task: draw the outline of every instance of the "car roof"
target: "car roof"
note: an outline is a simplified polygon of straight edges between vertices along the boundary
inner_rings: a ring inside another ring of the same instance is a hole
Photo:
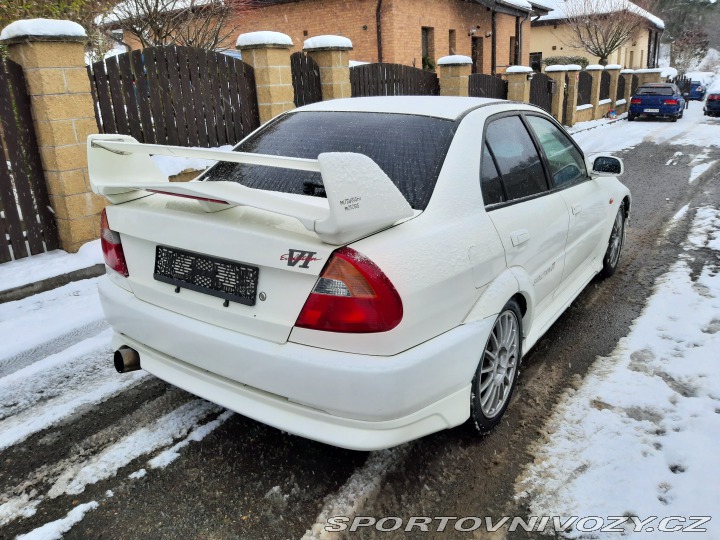
[[[323,101],[301,107],[295,111],[352,112],[369,112],[407,114],[441,118],[453,120],[480,106],[495,104],[499,105],[508,104],[505,100],[482,98],[443,96],[383,96],[379,97],[352,98]]]

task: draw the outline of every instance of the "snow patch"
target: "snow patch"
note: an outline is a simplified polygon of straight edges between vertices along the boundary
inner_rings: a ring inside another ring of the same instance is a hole
[[[142,478],[146,476],[147,472],[145,468],[143,468],[139,470],[132,473],[128,475],[128,478],[133,479],[138,479]]]
[[[228,420],[234,413],[231,411],[225,411],[216,419],[198,427],[192,431],[188,437],[151,459],[148,463],[152,468],[165,468],[176,459],[180,456],[179,451],[183,448],[189,445],[190,442],[197,442],[201,441],[208,435]]]
[[[577,106],[577,111],[581,111],[593,108],[593,105],[591,104],[585,104],[583,105]]]
[[[628,336],[622,339],[609,358],[598,359],[578,391],[569,390],[545,428],[546,442],[535,450],[535,459],[517,482],[518,498],[529,498],[530,515],[575,516],[637,516],[642,519],[652,516],[714,516],[707,526],[707,537],[719,537],[717,487],[720,483],[720,469],[716,465],[716,441],[720,439],[719,407],[717,390],[720,386],[720,315],[720,275],[714,267],[707,266],[698,274],[681,258],[656,284],[655,290],[639,318],[635,320]],[[703,242],[718,242],[720,214],[716,208],[698,209],[690,237],[704,238]],[[625,537],[648,537],[646,530],[638,533],[627,531]],[[577,530],[564,533],[569,538],[588,537]]]
[[[15,540],[58,540],[76,524],[82,520],[87,512],[96,509],[99,505],[95,500],[87,503],[79,505],[69,512],[66,517],[46,524],[28,533],[17,536]]]
[[[241,34],[237,37],[236,46],[240,48],[245,47],[259,45],[272,45],[293,46],[293,41],[289,36],[283,33],[271,31],[258,31]]]
[[[60,250],[56,250],[9,262],[0,264],[0,291],[11,289],[85,268],[104,263],[99,239],[83,244],[77,253],[70,253]]]
[[[604,69],[607,70],[620,70],[622,69],[622,65],[618,64],[607,64]]]
[[[720,252],[720,211],[712,207],[700,207],[696,212],[690,234],[688,240],[691,248],[709,248]]]
[[[346,37],[334,35],[323,35],[310,38],[304,41],[303,50],[325,49],[352,49],[353,45],[351,40]]]
[[[608,98],[609,99],[604,99],[599,101],[598,104],[599,106],[602,105],[608,104],[612,102],[612,100]]]
[[[587,71],[604,70],[604,68],[602,65],[596,64],[590,64],[586,66],[585,70]]]
[[[366,65],[370,63],[371,62],[352,60],[350,60],[349,63],[349,67],[354,67],[362,65]]]
[[[692,183],[716,163],[716,161],[710,161],[712,162],[703,163],[696,165],[691,169],[691,173],[689,179],[689,183]]]
[[[51,19],[37,18],[16,21],[6,26],[0,33],[0,41],[30,36],[87,37],[85,30],[80,24],[66,20],[57,20]]]
[[[325,527],[329,518],[335,516],[346,516],[352,520],[356,513],[370,497],[379,491],[386,475],[405,459],[413,445],[411,442],[388,450],[383,450],[370,453],[364,465],[353,473],[352,475],[337,493],[326,500],[325,504],[313,526],[307,530],[301,540],[317,540],[335,538],[334,533],[326,531]]]
[[[624,99],[620,99],[615,102],[615,105],[618,106],[626,104],[628,102]]]

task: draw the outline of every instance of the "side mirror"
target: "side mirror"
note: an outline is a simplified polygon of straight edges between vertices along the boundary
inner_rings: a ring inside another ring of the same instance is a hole
[[[622,175],[624,172],[624,165],[621,159],[608,155],[598,155],[593,162],[592,171],[591,175],[594,177],[613,177]]]

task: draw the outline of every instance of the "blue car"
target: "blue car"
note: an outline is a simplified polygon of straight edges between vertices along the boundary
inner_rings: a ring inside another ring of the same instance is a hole
[[[698,81],[691,81],[690,90],[688,96],[688,100],[692,100],[703,101],[705,94],[705,89],[702,83]]]
[[[637,89],[631,100],[627,118],[630,122],[641,116],[670,118],[673,122],[683,117],[683,113],[685,105],[685,101],[679,89],[675,84],[669,83],[648,83]]]

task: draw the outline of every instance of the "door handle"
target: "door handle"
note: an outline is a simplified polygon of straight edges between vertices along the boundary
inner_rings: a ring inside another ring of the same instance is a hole
[[[513,246],[518,246],[528,241],[530,237],[529,233],[527,229],[521,229],[511,233],[511,240]]]
[[[577,205],[572,206],[572,211],[573,215],[577,215],[578,214],[582,211],[582,206],[581,204],[577,204]]]

